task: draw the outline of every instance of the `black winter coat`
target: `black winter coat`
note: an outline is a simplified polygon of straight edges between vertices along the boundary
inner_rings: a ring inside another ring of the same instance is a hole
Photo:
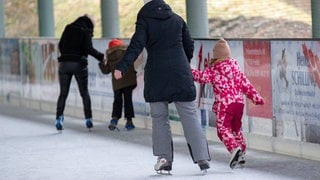
[[[59,48],[61,55],[59,58],[59,62],[67,61],[78,62],[82,63],[87,64],[87,58],[89,54],[96,58],[97,60],[102,61],[104,57],[104,54],[98,51],[93,47],[92,42],[93,31],[94,27],[92,22],[90,18],[86,16],[81,16],[72,23],[66,26],[59,42]]]
[[[194,44],[184,20],[172,11],[170,7],[162,0],[154,0],[144,5],[139,12],[137,16],[136,29],[134,34],[130,42],[128,49],[121,62],[117,65],[117,69],[124,73],[125,73],[144,48],[145,46],[148,56],[145,68],[144,83],[144,95],[146,102],[157,102],[166,101],[170,102],[175,101],[190,101],[195,100],[196,95],[196,91],[189,63],[193,56]]]

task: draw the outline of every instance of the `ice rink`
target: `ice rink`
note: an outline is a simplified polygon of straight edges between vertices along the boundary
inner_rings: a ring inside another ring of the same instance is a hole
[[[240,180],[244,179],[257,180],[265,180],[306,179],[315,180],[320,179],[320,162],[249,149],[247,153],[246,167],[232,170],[228,167],[229,155],[221,143],[209,142],[209,148],[211,156],[210,167],[206,175],[202,175],[198,166],[192,162],[183,136],[174,136],[174,158],[172,175],[157,175],[153,168],[157,158],[152,155],[151,129],[137,129],[130,131],[125,131],[123,125],[119,127],[120,131],[110,132],[107,127],[107,122],[94,121],[94,127],[90,133],[85,127],[84,120],[77,118],[65,117],[63,133],[58,133],[55,128],[55,118],[54,114],[0,104],[0,180],[80,180],[84,179],[99,180],[133,180],[154,179],[211,180],[215,179],[222,180]]]

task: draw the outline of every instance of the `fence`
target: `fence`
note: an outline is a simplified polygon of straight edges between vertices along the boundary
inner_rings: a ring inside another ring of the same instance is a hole
[[[319,58],[320,46],[320,40],[303,39],[294,40],[280,39],[276,40],[258,39],[230,39],[229,43],[232,51],[232,56],[237,59],[246,75],[265,99],[265,106],[256,106],[247,100],[243,120],[243,129],[248,139],[248,146],[252,148],[320,160],[320,62]],[[58,45],[58,39],[23,38],[19,39],[0,39],[0,102],[37,109],[45,111],[55,112],[56,101],[59,93],[57,56],[59,56]],[[89,87],[95,119],[103,120],[108,119],[112,109],[113,95],[111,80],[111,75],[103,75],[98,68],[98,61],[89,56]],[[199,109],[199,118],[210,140],[219,141],[216,135],[215,126],[215,117],[211,110],[214,97],[211,85],[201,86],[197,83],[197,102]],[[136,114],[143,120],[137,126],[150,128],[149,107],[143,97],[143,79],[144,73],[143,69],[146,59],[146,54],[144,51],[142,61],[136,62],[138,85],[133,94],[134,105]],[[212,49],[216,41],[211,39],[196,39],[194,55],[191,66],[202,69],[206,61],[212,57]],[[65,114],[75,115],[83,119],[82,102],[75,81],[72,81]],[[170,118],[173,125],[173,131],[178,134],[183,133],[178,122],[179,118],[174,106],[170,106]],[[94,39],[94,47],[103,52],[107,46],[108,39]]]

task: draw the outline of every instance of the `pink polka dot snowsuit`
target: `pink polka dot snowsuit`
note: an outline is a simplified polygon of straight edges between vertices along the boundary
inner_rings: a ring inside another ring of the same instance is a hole
[[[230,59],[220,60],[217,61],[211,66],[202,71],[192,69],[192,73],[195,81],[202,84],[210,83],[212,84],[215,97],[214,103],[212,107],[212,111],[216,114],[217,120],[217,134],[220,139],[224,144],[230,153],[236,148],[240,146],[244,154],[246,150],[246,144],[245,139],[241,130],[242,122],[241,120],[242,118],[244,106],[244,100],[243,95],[245,94],[255,104],[264,104],[264,101],[260,94],[258,93],[250,82],[246,77],[241,71],[238,63],[235,59],[231,58]]]

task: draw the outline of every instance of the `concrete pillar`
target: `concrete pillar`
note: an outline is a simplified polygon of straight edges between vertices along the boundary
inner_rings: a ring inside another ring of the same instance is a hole
[[[207,5],[207,0],[186,0],[186,6],[187,22],[191,35],[194,38],[208,38],[209,36],[208,22]]]
[[[311,0],[311,5],[312,21],[312,37],[315,38],[320,38],[320,1],[318,0]]]
[[[4,13],[5,15],[4,10],[4,1],[2,0],[0,0],[0,38],[4,38],[5,36],[5,18],[3,17],[5,17]]]
[[[119,23],[118,1],[119,0],[101,0],[101,9],[102,29],[102,37],[109,38],[117,38],[120,36]]]
[[[38,0],[38,8],[39,26],[39,36],[44,37],[54,37],[55,35],[54,17],[53,4],[53,0]]]

